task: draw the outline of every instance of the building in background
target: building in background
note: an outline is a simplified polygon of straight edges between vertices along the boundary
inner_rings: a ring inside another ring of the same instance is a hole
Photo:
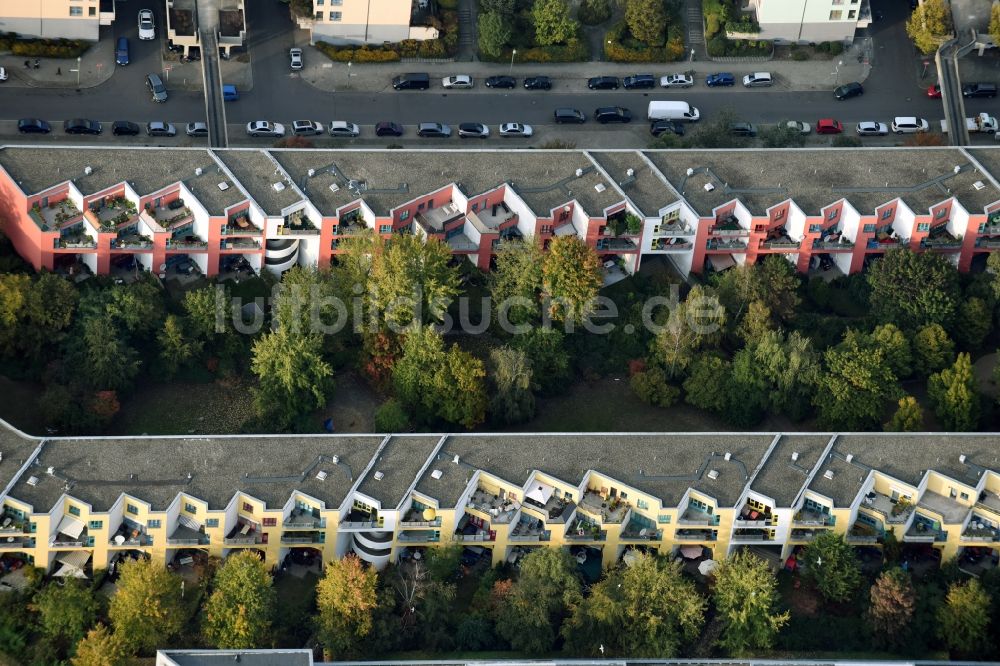
[[[745,10],[752,13],[760,28],[760,33],[751,39],[771,40],[780,43],[815,43],[831,41],[853,42],[856,29],[869,26],[872,18],[869,0],[748,0]]]
[[[115,18],[114,0],[0,0],[0,32],[13,32],[25,37],[80,39],[98,41],[99,27],[111,25]]]

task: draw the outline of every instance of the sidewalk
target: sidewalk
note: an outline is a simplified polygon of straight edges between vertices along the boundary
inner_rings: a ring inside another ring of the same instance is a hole
[[[863,82],[869,75],[871,68],[867,62],[858,62],[864,44],[857,43],[835,59],[812,61],[774,60],[765,62],[721,63],[700,60],[670,63],[618,63],[602,62],[519,64],[478,62],[353,64],[350,69],[351,80],[348,85],[348,69],[344,63],[335,63],[314,48],[307,52],[301,77],[316,88],[329,92],[342,91],[348,88],[353,91],[376,92],[391,90],[391,78],[406,72],[428,72],[433,80],[431,90],[440,89],[440,78],[453,74],[467,74],[477,79],[476,88],[483,85],[482,80],[491,75],[511,74],[519,79],[534,75],[547,75],[553,78],[553,91],[577,92],[584,88],[586,79],[598,75],[614,75],[621,77],[638,73],[652,73],[657,76],[673,73],[690,73],[696,78],[696,88],[704,86],[704,76],[716,72],[731,72],[738,76],[755,71],[770,71],[775,77],[775,88],[790,90],[831,90],[838,85],[854,81]],[[533,94],[520,88],[500,92]]]
[[[114,73],[114,39],[105,33],[106,28],[101,29],[101,39],[81,56],[79,79],[79,85],[76,71],[70,71],[77,69],[77,59],[40,58],[40,69],[25,69],[24,64],[27,59],[33,64],[35,59],[9,54],[0,55],[0,66],[6,67],[10,79],[2,85],[9,86],[82,89],[95,87],[107,81]]]

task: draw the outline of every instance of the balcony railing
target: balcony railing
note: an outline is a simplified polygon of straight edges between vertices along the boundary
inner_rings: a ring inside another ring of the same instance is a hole
[[[168,537],[166,540],[167,545],[174,546],[208,545],[208,538],[172,538]]]
[[[705,530],[678,530],[675,534],[675,539],[689,541],[712,541],[716,540],[717,536],[714,532]]]
[[[847,533],[846,540],[848,543],[859,544],[874,544],[878,543],[878,536],[866,534],[864,535]]]
[[[51,548],[74,547],[82,547],[87,545],[87,540],[53,540],[49,543]]]
[[[489,542],[495,540],[495,536],[488,533],[480,533],[478,534],[455,534],[453,538],[455,541],[470,542]]]
[[[187,239],[181,240],[170,239],[166,243],[166,249],[206,249],[208,246],[208,241],[199,239],[191,240]]]
[[[848,241],[815,241],[812,246],[814,250],[830,250],[845,249],[843,250],[853,249],[855,242],[847,240]]]
[[[321,543],[320,537],[319,535],[305,536],[291,536],[281,535],[281,544],[302,544]]]
[[[441,519],[438,518],[432,521],[420,521],[404,520],[400,522],[400,527],[440,527],[442,523]]]
[[[1000,238],[981,238],[976,241],[976,248],[995,249],[1000,249]]]
[[[421,532],[417,533],[405,532],[400,532],[397,537],[398,541],[415,542],[440,542],[440,535],[433,532]]]
[[[92,249],[97,247],[97,242],[95,239],[88,237],[71,239],[67,238],[60,238],[55,241],[54,247],[58,249]]]
[[[225,250],[244,249],[260,249],[260,243],[257,239],[241,238],[230,238],[221,242],[221,249]]]
[[[227,537],[223,539],[223,545],[255,545],[261,543],[261,537],[258,535],[239,535],[241,536]]]
[[[587,530],[582,534],[575,532],[567,532],[564,536],[565,539],[569,541],[605,541],[607,537],[606,531],[595,532]]]
[[[791,240],[773,240],[769,241],[761,241],[761,248],[766,249],[798,249],[800,246],[800,242]]]
[[[379,522],[374,520],[368,521],[348,521],[344,520],[339,524],[340,528],[347,529],[379,529],[380,527]]]
[[[747,249],[747,241],[735,238],[731,239],[709,239],[706,244],[706,250],[732,250]]]

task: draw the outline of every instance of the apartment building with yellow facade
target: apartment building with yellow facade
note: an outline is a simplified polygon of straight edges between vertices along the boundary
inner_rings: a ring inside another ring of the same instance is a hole
[[[429,14],[429,0],[313,0],[312,18],[299,18],[299,26],[310,29],[312,42],[323,41],[336,44],[381,44],[385,42],[398,42],[409,39],[416,40],[436,39],[439,35],[438,29],[424,25],[411,25],[412,20],[426,18]]]
[[[497,563],[514,562],[533,548],[567,548],[582,565],[597,573],[641,550],[683,558],[693,565],[748,547],[779,566],[824,530],[845,534],[847,541],[876,556],[891,532],[909,556],[940,562],[955,558],[973,575],[997,564],[1000,547],[1000,466],[996,436],[955,434],[443,434],[96,438],[32,438],[5,426],[0,433],[0,558],[7,564],[19,559],[54,574],[88,576],[126,556],[147,556],[166,565],[186,566],[201,558],[252,549],[272,568],[305,551],[313,563],[354,553],[377,568],[428,549],[457,542]]]
[[[25,37],[80,39],[98,41],[99,27],[113,24],[115,16],[114,0],[0,0],[0,32],[13,32]]]

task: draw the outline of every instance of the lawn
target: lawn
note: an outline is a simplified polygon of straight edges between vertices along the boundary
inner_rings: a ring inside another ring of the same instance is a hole
[[[112,424],[108,434],[115,435],[136,435],[142,433],[153,435],[214,434],[239,433],[254,415],[251,392],[249,386],[242,384],[231,385],[220,382],[204,383],[182,382],[178,381],[169,383],[148,383],[137,387],[128,399],[122,400],[122,410]]]

